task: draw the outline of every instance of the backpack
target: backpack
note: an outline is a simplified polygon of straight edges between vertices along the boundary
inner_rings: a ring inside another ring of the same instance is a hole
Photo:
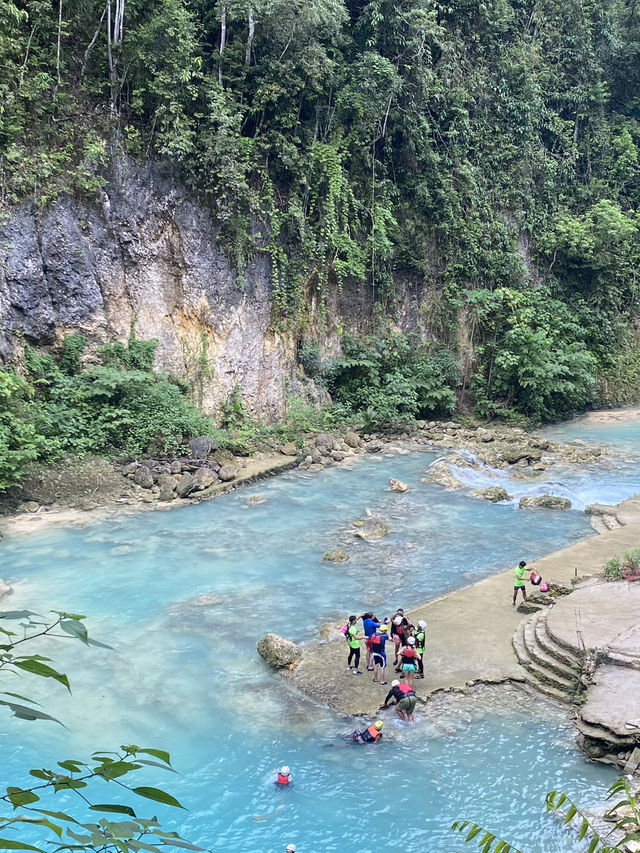
[[[382,645],[382,637],[378,634],[374,634],[370,639],[372,650],[375,648],[379,649]]]

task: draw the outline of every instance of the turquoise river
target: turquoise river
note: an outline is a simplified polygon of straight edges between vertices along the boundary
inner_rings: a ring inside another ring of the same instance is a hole
[[[435,454],[421,453],[361,458],[350,470],[330,469],[320,474],[288,473],[210,502],[159,512],[132,514],[82,528],[52,529],[2,542],[0,575],[14,586],[10,609],[29,607],[42,614],[54,608],[87,615],[91,635],[112,645],[113,651],[58,640],[49,650],[58,668],[70,674],[73,694],[47,684],[41,702],[66,724],[28,723],[4,715],[0,739],[3,784],[28,784],[28,770],[130,743],[169,749],[178,775],[149,770],[137,783],[163,786],[183,802],[187,812],[136,803],[139,815],[157,813],[165,825],[208,850],[241,850],[245,853],[282,853],[291,841],[301,853],[396,851],[450,853],[463,847],[448,828],[457,817],[474,819],[531,853],[563,853],[582,849],[553,816],[544,814],[544,794],[559,787],[587,806],[600,801],[615,775],[600,766],[586,763],[574,745],[565,712],[546,702],[508,691],[499,700],[462,699],[433,719],[423,713],[412,728],[388,718],[383,744],[375,748],[353,747],[343,738],[355,725],[290,693],[257,656],[256,642],[269,630],[303,643],[315,640],[322,624],[371,607],[380,615],[411,606],[594,534],[582,509],[591,502],[615,503],[640,491],[637,457],[640,421],[591,425],[579,421],[548,431],[554,438],[607,442],[619,456],[586,469],[562,471],[541,486],[509,484],[512,492],[568,494],[577,509],[567,513],[519,511],[516,504],[495,505],[421,481]],[[388,517],[393,533],[380,544],[350,546],[351,561],[346,567],[323,564],[322,553],[345,542],[345,529],[368,508]],[[283,793],[274,789],[274,770],[284,762],[292,766],[294,785]],[[412,490],[401,497],[385,490],[390,475],[409,482]],[[258,493],[267,499],[261,506],[247,506],[248,498]],[[496,484],[476,474],[470,486]],[[59,795],[48,807],[72,807]],[[349,679],[345,668],[346,686],[357,691],[359,679]],[[34,694],[31,685],[6,688]]]

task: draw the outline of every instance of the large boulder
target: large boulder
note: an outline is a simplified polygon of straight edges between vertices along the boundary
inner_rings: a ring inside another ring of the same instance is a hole
[[[195,490],[197,486],[196,480],[193,474],[187,472],[181,476],[176,485],[176,493],[180,498],[185,498]]]
[[[196,488],[199,490],[203,490],[214,484],[219,479],[215,471],[208,467],[205,466],[198,469],[194,474],[194,478],[196,482]]]
[[[356,527],[355,536],[365,541],[370,542],[379,540],[390,534],[390,528],[386,522],[379,516],[368,516],[353,523]]]
[[[190,456],[195,459],[206,459],[212,451],[218,449],[218,444],[213,441],[209,436],[202,436],[191,439],[189,442]]]
[[[571,509],[571,502],[569,499],[551,495],[545,495],[537,497],[528,496],[520,498],[519,505],[520,508],[541,508],[555,510],[567,510]]]
[[[474,492],[474,496],[496,503],[498,502],[510,500],[510,496],[504,488],[500,487],[489,487],[484,489]]]
[[[294,643],[276,634],[267,634],[263,639],[258,642],[257,647],[258,652],[268,665],[274,669],[292,668],[302,659],[302,651],[300,647]]]
[[[218,472],[218,476],[220,480],[224,482],[228,482],[236,478],[239,472],[239,468],[235,466],[231,465],[223,465]]]
[[[280,450],[281,454],[294,457],[298,455],[298,451],[295,442],[288,442],[280,446]]]
[[[351,448],[355,449],[360,448],[362,444],[362,440],[360,438],[355,432],[350,431],[345,434],[344,439],[345,444]]]
[[[540,449],[528,447],[522,447],[517,449],[515,448],[503,449],[500,454],[502,459],[510,464],[514,464],[523,460],[529,463],[541,461],[542,456],[542,452]]]
[[[133,478],[134,482],[141,487],[147,489],[151,489],[154,484],[153,474],[150,468],[146,465],[140,465],[135,472]]]

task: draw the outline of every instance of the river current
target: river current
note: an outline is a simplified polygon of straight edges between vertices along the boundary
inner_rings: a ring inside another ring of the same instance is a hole
[[[640,423],[587,425],[579,421],[548,431],[553,438],[608,442],[621,455],[585,469],[554,472],[554,482],[536,486],[508,483],[511,494],[551,492],[570,496],[577,510],[564,513],[519,511],[516,503],[495,505],[421,481],[435,454],[423,453],[362,458],[349,470],[331,469],[319,474],[289,473],[207,503],[160,512],[130,515],[79,529],[58,529],[2,543],[2,576],[14,585],[10,608],[30,607],[42,614],[53,608],[86,614],[91,635],[114,646],[114,651],[52,641],[51,656],[72,681],[72,696],[47,685],[41,700],[68,727],[4,718],[0,739],[3,784],[28,784],[27,770],[129,743],[170,749],[178,775],[149,771],[136,783],[164,786],[187,806],[187,813],[136,803],[139,815],[157,813],[165,825],[209,850],[243,849],[244,853],[280,853],[293,841],[301,853],[348,850],[367,853],[380,849],[449,853],[463,848],[448,827],[457,818],[473,819],[532,853],[562,853],[581,849],[553,816],[544,815],[544,795],[561,788],[587,806],[601,800],[615,774],[600,766],[586,763],[573,745],[565,713],[542,700],[517,699],[517,690],[459,702],[433,720],[423,715],[412,728],[388,718],[383,744],[374,748],[352,747],[343,737],[354,724],[289,693],[256,655],[255,643],[270,630],[300,642],[314,641],[322,624],[370,608],[382,614],[413,605],[594,534],[582,507],[593,502],[615,503],[640,492],[637,458]],[[368,509],[386,516],[393,531],[382,543],[354,545],[345,530]],[[283,793],[274,789],[274,770],[284,762],[292,766],[293,787]],[[323,552],[347,544],[352,559],[345,567],[322,563]],[[408,482],[412,491],[400,496],[386,491],[390,475]],[[469,486],[497,485],[489,475],[475,475]],[[71,807],[58,795],[50,807]],[[265,497],[263,504],[249,505],[250,496]],[[31,685],[13,689],[35,695]]]

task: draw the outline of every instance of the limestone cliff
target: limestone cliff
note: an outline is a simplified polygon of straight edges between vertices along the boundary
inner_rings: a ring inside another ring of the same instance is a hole
[[[207,412],[218,413],[230,390],[237,386],[249,411],[268,418],[281,416],[287,394],[296,386],[296,339],[273,331],[271,320],[271,290],[268,258],[256,258],[240,283],[218,239],[217,227],[208,212],[179,185],[150,166],[139,169],[123,159],[116,166],[99,204],[64,198],[45,211],[22,206],[0,231],[0,363],[18,361],[23,341],[40,346],[54,345],[68,333],[82,333],[90,340],[90,350],[105,342],[128,339],[132,319],[139,338],[159,340],[155,366],[184,378],[196,387],[198,400]]]

